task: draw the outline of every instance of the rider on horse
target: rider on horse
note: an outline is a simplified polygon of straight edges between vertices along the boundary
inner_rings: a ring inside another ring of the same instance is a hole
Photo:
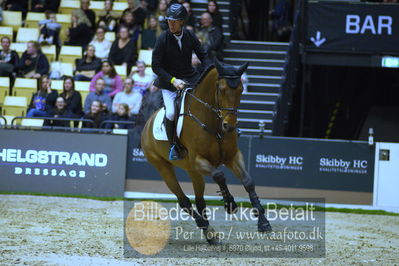
[[[205,50],[196,36],[193,32],[188,30],[183,27],[188,14],[184,6],[180,4],[173,4],[168,8],[166,17],[169,29],[161,33],[156,42],[152,57],[152,68],[154,72],[158,77],[155,82],[154,85],[161,89],[166,110],[165,126],[168,139],[171,145],[169,156],[169,160],[179,160],[181,157],[175,139],[176,130],[175,127],[175,100],[178,90],[184,89],[186,83],[194,85],[199,75],[194,69],[191,64],[192,55],[193,51],[204,65],[208,64],[209,59]]]

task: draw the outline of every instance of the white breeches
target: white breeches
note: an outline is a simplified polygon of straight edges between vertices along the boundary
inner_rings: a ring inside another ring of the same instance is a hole
[[[177,94],[176,92],[172,92],[168,90],[164,89],[162,89],[162,91],[163,99],[166,110],[166,118],[169,120],[173,121],[175,117],[175,99]]]

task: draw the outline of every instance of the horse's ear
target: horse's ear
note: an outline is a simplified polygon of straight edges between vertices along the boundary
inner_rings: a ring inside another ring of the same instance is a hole
[[[240,76],[245,72],[248,67],[249,63],[247,62],[243,64],[244,65],[239,66],[237,70],[237,74]]]
[[[222,65],[216,57],[215,59],[215,66],[219,74],[219,75],[223,73],[223,67]]]

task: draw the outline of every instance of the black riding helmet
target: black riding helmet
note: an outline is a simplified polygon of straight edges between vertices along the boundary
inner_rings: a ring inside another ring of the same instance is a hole
[[[173,4],[168,8],[166,16],[166,20],[184,20],[187,18],[188,14],[184,6],[180,4],[176,3],[174,4]]]

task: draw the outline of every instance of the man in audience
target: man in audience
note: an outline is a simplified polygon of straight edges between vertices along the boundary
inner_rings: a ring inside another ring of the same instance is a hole
[[[201,29],[197,33],[198,38],[201,42],[207,52],[212,59],[215,57],[220,60],[223,60],[222,53],[223,36],[219,27],[212,26],[212,17],[208,12],[204,12],[201,16]]]
[[[89,93],[86,98],[84,106],[84,110],[85,114],[89,113],[93,101],[100,101],[106,108],[110,113],[112,105],[111,102],[111,98],[104,91],[105,86],[105,82],[104,79],[100,78],[96,80],[95,87],[95,91]]]
[[[131,78],[127,78],[124,82],[124,91],[116,94],[112,105],[112,113],[116,113],[118,109],[120,104],[124,103],[128,105],[129,107],[129,115],[137,115],[140,109],[142,101],[142,94],[136,90],[133,90],[133,81]]]
[[[11,77],[11,75],[14,71],[17,65],[18,65],[19,57],[16,51],[10,49],[10,46],[11,42],[9,38],[10,37],[3,37],[2,36],[1,41],[2,50],[0,50],[0,76],[7,76]]]

